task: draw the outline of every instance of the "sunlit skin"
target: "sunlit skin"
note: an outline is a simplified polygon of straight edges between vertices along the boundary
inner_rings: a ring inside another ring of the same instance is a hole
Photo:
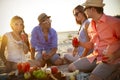
[[[91,7],[92,8],[87,8],[85,11],[86,14],[88,18],[91,18],[96,22],[99,20],[102,15],[103,14],[97,14],[96,9]]]
[[[86,14],[88,18],[91,18],[91,14],[92,16],[91,11],[92,11],[91,8],[87,8],[85,11]]]
[[[77,24],[82,24],[82,23],[84,20],[83,14],[81,13],[76,9],[75,9],[73,13],[75,17]],[[74,14],[77,13],[76,15]]]
[[[21,19],[18,19],[18,20],[14,21],[14,23],[11,24],[12,29],[13,29],[12,34],[15,35],[14,37],[16,40],[21,40],[20,36],[23,29],[24,29],[23,21]],[[15,36],[17,36],[15,37]],[[18,37],[17,37],[18,36]]]
[[[1,43],[0,56],[3,61],[5,65],[8,70],[16,69],[16,63],[20,62],[18,60],[19,57],[20,59],[20,56],[17,56],[17,58],[15,58],[11,56],[7,55],[9,56],[7,57],[6,58],[4,53],[6,52],[6,47],[7,49],[7,54],[14,54],[14,53],[13,49],[14,50],[18,52],[18,54],[16,53],[15,55],[20,55],[22,50],[24,54],[28,53],[29,48],[29,44],[27,35],[24,31],[24,22],[22,18],[18,16],[14,16],[11,20],[10,24],[12,31],[10,32],[5,32],[7,33],[3,35]],[[27,41],[23,41],[22,36],[21,38],[21,33],[22,32],[25,34],[26,38],[25,40]],[[22,42],[20,43],[22,44],[24,48],[20,47],[20,44],[19,46],[18,42]],[[11,64],[8,58],[9,57],[11,61],[12,62],[15,64]],[[9,46],[12,44],[13,44],[13,46]],[[12,37],[10,37],[11,34]],[[16,44],[17,47],[15,47]],[[18,61],[13,61],[16,60]]]
[[[76,22],[78,25],[82,25],[82,24],[86,19],[85,15],[83,15],[85,14],[81,12],[80,13],[78,9],[74,9],[73,12]],[[78,51],[78,49],[76,48],[74,48],[73,53],[73,55],[76,55]],[[86,51],[84,51],[82,56],[81,57],[88,55],[87,54],[87,49],[84,50]],[[88,34],[87,36],[87,41],[89,41]],[[90,25],[87,23],[86,23],[86,26]],[[85,29],[85,31],[87,31],[87,26]]]
[[[51,22],[50,18],[46,18],[41,24],[42,30],[44,34],[45,40],[48,41],[48,34],[49,30],[51,27]]]
[[[15,23],[11,24],[11,26],[13,30],[13,32],[18,33],[22,32],[23,28],[24,29],[23,25],[23,21],[20,19],[17,20],[13,22]]]

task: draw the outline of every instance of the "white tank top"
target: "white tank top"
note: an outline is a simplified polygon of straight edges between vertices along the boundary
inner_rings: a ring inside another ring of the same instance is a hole
[[[6,58],[9,62],[10,61],[18,63],[16,62],[22,62],[26,61],[25,58],[25,56],[23,48],[23,42],[21,41],[16,41],[13,37],[11,33],[10,32],[5,34],[6,35],[8,40],[7,44],[6,53]]]

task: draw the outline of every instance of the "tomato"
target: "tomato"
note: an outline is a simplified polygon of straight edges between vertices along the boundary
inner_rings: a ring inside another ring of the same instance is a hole
[[[22,64],[22,71],[24,72],[28,72],[30,70],[30,66],[29,62],[26,62]]]
[[[21,72],[22,72],[22,63],[18,63],[17,66],[18,71]]]
[[[29,71],[30,69],[30,63],[28,62],[26,62],[26,71]]]
[[[51,66],[51,70],[52,74],[57,74],[58,72],[58,70],[57,66]]]
[[[24,73],[29,71],[30,69],[30,63],[29,62],[25,62],[23,63],[19,63],[17,64],[17,68],[19,72],[24,72]]]
[[[79,45],[79,39],[78,41],[77,37],[74,37],[72,41],[73,48],[74,47],[78,47]]]

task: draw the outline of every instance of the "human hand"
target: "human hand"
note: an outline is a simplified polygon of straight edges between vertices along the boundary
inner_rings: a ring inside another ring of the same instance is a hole
[[[21,38],[24,42],[28,41],[28,39],[27,34],[22,31],[21,34]]]
[[[115,63],[119,61],[120,59],[120,50],[115,51],[113,54],[111,54],[107,55],[109,56],[109,63]]]
[[[78,48],[74,48],[73,52],[73,56],[77,55],[78,53]]]
[[[35,60],[35,57],[33,56],[31,56],[31,60]]]
[[[23,45],[24,54],[27,54],[29,52],[29,48],[28,47],[24,42]]]
[[[46,60],[50,59],[51,56],[49,54],[43,53],[45,54],[42,54],[43,59]]]
[[[88,49],[92,49],[94,46],[95,45],[91,42],[86,42],[82,45],[84,45],[84,47]]]

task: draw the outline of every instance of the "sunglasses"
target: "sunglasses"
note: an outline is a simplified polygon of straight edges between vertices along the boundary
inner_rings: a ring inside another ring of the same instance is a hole
[[[73,14],[75,15],[73,16],[79,16],[77,15],[81,12],[77,12]]]
[[[53,21],[49,18],[47,19],[46,19],[41,23],[46,23],[47,22],[51,23]]]

